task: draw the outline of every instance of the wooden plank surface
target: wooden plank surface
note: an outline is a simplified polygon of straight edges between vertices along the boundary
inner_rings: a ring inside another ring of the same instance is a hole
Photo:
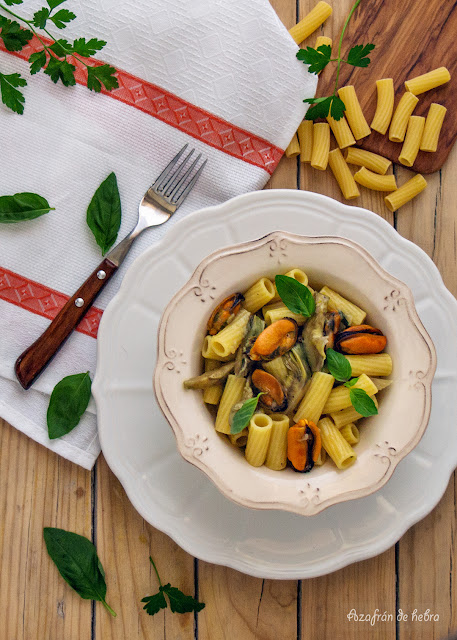
[[[442,167],[457,137],[457,121],[453,116],[454,107],[457,97],[457,42],[455,36],[457,29],[457,0],[442,0],[439,4],[429,0],[382,0],[363,0],[356,11],[345,34],[342,51],[344,56],[354,45],[372,43],[376,46],[370,55],[371,63],[367,68],[354,67],[348,64],[342,64],[339,86],[350,84],[354,85],[368,123],[372,121],[376,107],[376,80],[383,78],[393,78],[395,90],[395,106],[404,92],[406,80],[443,66],[447,67],[451,74],[451,82],[421,95],[413,115],[426,116],[431,102],[443,104],[448,110],[436,153],[419,152],[413,167],[417,171],[423,173],[433,173]],[[389,141],[388,136],[373,131],[370,136],[360,141],[362,147],[397,161],[403,144]],[[321,75],[317,94],[325,96],[332,94],[335,80],[335,64],[331,62]],[[337,37],[334,38],[333,54],[336,55]],[[337,4],[346,10],[347,2],[342,2]]]
[[[92,475],[52,453],[0,421],[0,609],[2,613],[0,640],[255,640],[372,640],[376,639],[419,640],[444,638],[457,627],[456,607],[455,480],[451,482],[442,501],[428,517],[411,529],[395,547],[376,557],[321,578],[304,581],[269,581],[248,577],[233,570],[195,561],[163,534],[144,522],[132,507],[123,490],[101,456]],[[457,190],[454,177],[457,170],[457,152],[455,148],[441,172],[429,176],[429,188],[416,200],[394,215],[386,211],[381,196],[361,188],[361,198],[351,204],[371,209],[396,226],[400,233],[417,243],[434,259],[453,295],[457,294],[456,254]],[[101,606],[80,599],[63,581],[45,552],[41,529],[47,525],[60,526],[94,538],[107,575],[107,600],[119,615],[113,620]],[[154,592],[158,585],[147,559],[152,554],[164,579],[205,601],[207,606],[198,616],[161,613],[151,619],[141,608],[141,598]],[[342,199],[331,172],[320,172],[284,158],[268,187],[306,189]],[[377,609],[395,615],[397,607],[407,613],[427,611],[440,616],[438,621],[379,622],[375,624],[350,622],[346,617],[350,610],[372,614]],[[313,7],[315,0],[270,0],[287,27]],[[334,2],[334,12],[320,32],[336,37],[352,1]],[[402,182],[412,174],[402,167],[395,170]],[[308,44],[314,44],[315,36],[311,36]]]

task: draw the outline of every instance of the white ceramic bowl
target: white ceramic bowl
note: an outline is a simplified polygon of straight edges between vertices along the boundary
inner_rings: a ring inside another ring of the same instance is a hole
[[[277,231],[257,240],[219,250],[202,261],[191,278],[166,307],[159,329],[157,362],[154,378],[154,387],[159,405],[173,429],[181,455],[207,474],[225,496],[247,507],[262,509],[280,509],[313,516],[332,504],[369,495],[386,483],[398,463],[418,443],[426,428],[431,409],[431,385],[436,366],[435,349],[416,312],[412,294],[406,285],[389,274],[359,245],[338,237],[308,237]],[[388,350],[394,361],[393,385],[383,392],[379,415],[362,421],[360,442],[357,446],[358,459],[350,469],[339,471],[329,463],[305,475],[289,469],[280,472],[249,466],[242,453],[215,432],[213,418],[202,401],[201,393],[183,389],[183,381],[202,372],[201,347],[209,314],[218,302],[234,291],[244,291],[259,277],[284,273],[294,267],[302,268],[315,288],[327,284],[365,309],[368,322],[380,328],[388,338]]]

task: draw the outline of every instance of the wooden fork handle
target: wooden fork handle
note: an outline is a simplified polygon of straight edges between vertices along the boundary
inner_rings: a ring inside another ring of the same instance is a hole
[[[116,271],[118,267],[105,257],[101,264],[97,267],[78,290],[68,301],[41,336],[27,349],[20,355],[15,364],[15,373],[20,383],[24,389],[28,389],[54,356],[61,346],[84,316],[97,296]]]

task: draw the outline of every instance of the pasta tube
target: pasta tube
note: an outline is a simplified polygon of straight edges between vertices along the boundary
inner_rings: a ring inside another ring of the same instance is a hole
[[[349,355],[345,356],[351,365],[352,371],[352,375],[355,377],[365,374],[369,376],[389,376],[392,372],[392,361],[391,356],[387,353],[378,353],[380,354],[364,355]]]
[[[354,423],[350,423],[341,428],[340,432],[344,439],[351,445],[357,444],[360,440],[360,435],[359,431],[357,427]]]
[[[327,169],[328,160],[328,156],[330,148],[330,128],[328,123],[315,123],[313,129],[313,146],[311,162],[311,166],[316,169],[323,170]]]
[[[245,457],[248,463],[256,467],[262,466],[266,458],[273,425],[271,417],[265,414],[257,413],[252,417],[250,422],[247,443],[245,453]]]
[[[397,188],[395,176],[393,174],[385,175],[380,175],[370,171],[364,167],[361,167],[354,175],[354,180],[363,186],[372,190],[379,191],[384,191],[391,192]]]
[[[352,465],[356,460],[357,456],[352,448],[344,438],[330,418],[326,417],[319,421],[318,425],[321,433],[322,445],[335,464],[340,469],[345,469]]]
[[[285,468],[287,463],[287,435],[289,428],[289,417],[284,414],[274,414],[270,416],[272,420],[272,428],[265,464],[269,468],[275,470],[281,470]]]
[[[246,446],[248,437],[248,428],[246,428],[237,434],[229,434],[229,438],[232,444],[240,448]]]
[[[338,94],[344,103],[346,108],[345,115],[355,139],[358,140],[367,136],[372,132],[365,118],[358,99],[353,85],[348,85],[338,89]]]
[[[344,386],[339,386],[331,391],[322,410],[322,414],[330,414],[344,409],[353,405],[352,404],[350,398],[350,389]],[[363,389],[369,396],[376,394],[378,390],[376,386],[366,374],[362,374],[351,389]]]
[[[332,40],[330,37],[321,35],[317,37],[315,45],[314,49],[315,47],[316,51],[319,47],[323,45],[332,46]]]
[[[308,284],[308,278],[305,272],[298,268],[294,268],[283,275],[285,275],[294,279],[295,279],[306,287]],[[275,295],[271,302],[273,303],[282,300],[277,292],[275,284]],[[310,287],[307,288],[311,290]]]
[[[384,175],[392,164],[392,162],[380,155],[355,147],[349,147],[346,152],[346,156],[345,158],[347,163],[364,167],[378,174]]]
[[[202,350],[202,356],[206,359],[212,359],[221,362],[232,360],[234,355],[230,354],[224,357],[219,355],[216,352],[213,347],[213,340],[214,336],[207,335],[204,340]]]
[[[221,382],[203,390],[203,400],[206,404],[217,405],[219,402],[222,395],[223,389],[223,383]],[[215,370],[221,366],[220,362],[216,360],[205,359],[205,372]]]
[[[402,206],[411,200],[422,191],[424,190],[427,185],[425,178],[421,174],[417,174],[395,191],[384,198],[385,203],[388,209],[393,212],[397,210]]]
[[[357,185],[341,153],[340,149],[337,148],[329,152],[328,159],[329,164],[334,176],[338,183],[345,199],[353,199],[361,195],[360,194]]]
[[[317,423],[322,413],[323,408],[332,389],[335,381],[334,377],[329,374],[321,372],[315,372],[311,378],[311,382],[302,400],[294,417],[295,422],[304,419]]]
[[[331,417],[335,424],[338,429],[339,429],[352,422],[355,422],[364,417],[359,413],[352,406],[337,412],[331,414]],[[374,403],[378,409],[378,403],[375,395],[370,396]]]
[[[401,98],[394,113],[389,130],[389,139],[394,142],[403,142],[405,135],[409,119],[416,105],[419,100],[416,96],[409,92],[405,92]]]
[[[265,306],[263,310],[264,318],[267,325],[269,325],[276,321],[286,317],[291,318],[296,321],[298,325],[302,325],[306,322],[307,318],[300,314],[295,313],[290,310],[281,302],[277,302],[270,305]]]
[[[376,81],[377,93],[377,105],[375,114],[370,128],[384,135],[388,129],[392,116],[394,104],[394,86],[392,77]]]
[[[366,312],[359,307],[328,287],[329,286],[324,286],[319,292],[329,298],[328,310],[333,311],[341,311],[346,317],[351,326],[364,324],[363,323],[366,317]]]
[[[246,381],[244,377],[238,377],[234,375],[229,375],[226,382],[217,413],[215,424],[215,428],[217,432],[228,434],[230,433],[230,425],[229,420],[232,407],[241,400]]]
[[[342,149],[350,146],[355,144],[355,139],[344,116],[340,120],[336,120],[329,115],[326,118],[334,135],[337,142],[339,148]]]
[[[299,155],[300,151],[300,147],[297,136],[295,133],[294,135],[288,146],[286,147],[285,152],[286,157],[289,158],[295,157]]]
[[[405,81],[405,85],[406,91],[408,91],[415,95],[418,95],[449,82],[451,77],[447,67],[441,67],[424,74]]]
[[[245,309],[241,309],[230,324],[212,337],[212,347],[217,355],[224,357],[234,353],[244,337],[246,333],[247,327],[251,314]]]
[[[404,165],[410,167],[413,165],[416,159],[420,146],[425,124],[425,118],[420,116],[410,116],[404,142],[399,157],[399,161]]]
[[[324,1],[320,1],[301,21],[289,30],[289,33],[296,43],[299,44],[302,42],[319,28],[332,13],[332,7]]]
[[[313,129],[314,123],[309,120],[304,120],[299,126],[297,132],[300,148],[300,161],[306,163],[311,161],[312,154],[313,148]]]
[[[275,294],[275,288],[272,282],[268,278],[264,277],[260,279],[248,289],[244,295],[245,301],[244,299],[243,307],[248,311],[253,314],[255,313],[265,305],[272,300]]]
[[[432,152],[436,152],[439,138],[443,121],[446,114],[447,110],[444,106],[433,102],[430,106],[427,116],[424,130],[420,146],[420,151]]]

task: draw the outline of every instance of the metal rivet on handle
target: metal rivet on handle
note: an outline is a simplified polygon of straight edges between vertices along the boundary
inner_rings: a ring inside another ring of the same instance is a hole
[[[75,306],[79,308],[83,306],[84,304],[84,300],[81,298],[77,298],[75,301]]]
[[[102,270],[101,270],[97,272],[97,278],[101,280],[105,279],[106,275],[106,272]]]

